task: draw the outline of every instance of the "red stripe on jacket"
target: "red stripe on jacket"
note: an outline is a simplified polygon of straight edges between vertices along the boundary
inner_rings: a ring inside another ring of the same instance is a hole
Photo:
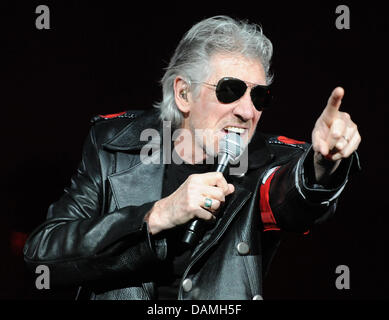
[[[260,206],[261,216],[264,227],[264,231],[275,230],[280,230],[280,229],[277,225],[276,221],[271,208],[269,198],[270,185],[273,177],[278,169],[278,167],[267,179],[264,185],[261,185],[260,190]]]
[[[281,142],[288,144],[304,144],[307,142],[291,139],[284,136],[279,136],[278,139]]]
[[[101,117],[107,119],[109,119],[117,117],[126,113],[126,111],[122,111],[124,112],[114,113],[116,114],[99,115]]]
[[[270,203],[269,194],[271,182],[276,172],[279,168],[276,168],[272,174],[268,177],[264,185],[261,185],[260,190],[260,206],[261,216],[264,227],[264,231],[276,230],[277,231],[281,230],[278,226],[271,208]],[[307,235],[311,232],[308,230],[302,234]]]

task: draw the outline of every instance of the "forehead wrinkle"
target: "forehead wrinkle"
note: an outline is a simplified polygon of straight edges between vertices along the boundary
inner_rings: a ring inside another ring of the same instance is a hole
[[[264,69],[261,62],[256,59],[246,57],[240,54],[217,53],[212,56],[209,63],[210,72],[207,81],[211,81],[215,82],[219,81],[222,77],[232,77],[240,79],[247,82],[252,83],[264,85],[266,84],[266,78]]]

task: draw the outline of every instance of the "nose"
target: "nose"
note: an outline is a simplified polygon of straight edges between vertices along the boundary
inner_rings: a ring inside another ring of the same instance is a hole
[[[235,108],[233,110],[233,114],[238,117],[238,118],[244,122],[246,122],[250,120],[254,117],[255,113],[255,108],[252,102],[250,94],[250,89],[248,89],[243,96],[239,99],[237,104]]]

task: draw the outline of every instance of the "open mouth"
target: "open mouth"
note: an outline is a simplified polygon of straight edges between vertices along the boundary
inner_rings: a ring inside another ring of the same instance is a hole
[[[233,132],[239,134],[244,134],[247,130],[246,128],[242,128],[231,126],[227,126],[229,127],[226,127],[222,130],[226,133]]]

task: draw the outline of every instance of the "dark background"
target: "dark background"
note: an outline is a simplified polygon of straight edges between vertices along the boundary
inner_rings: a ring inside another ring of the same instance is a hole
[[[48,205],[60,197],[80,159],[82,144],[89,129],[89,121],[94,115],[114,113],[129,109],[149,108],[162,97],[159,81],[176,46],[186,30],[203,18],[223,14],[261,24],[274,46],[272,70],[275,75],[273,89],[276,99],[274,109],[264,114],[259,125],[262,131],[281,134],[295,139],[309,141],[312,129],[333,88],[340,85],[346,88],[341,110],[349,112],[359,127],[362,139],[359,150],[363,172],[352,178],[339,203],[337,214],[332,220],[315,228],[306,236],[287,234],[265,282],[265,299],[388,299],[388,246],[387,235],[388,217],[386,184],[387,112],[386,98],[388,87],[386,63],[387,59],[388,23],[384,8],[372,1],[360,3],[319,1],[314,3],[274,1],[251,1],[163,2],[159,5],[149,1],[120,3],[109,1],[98,4],[86,1],[44,1],[24,3],[16,1],[11,5],[2,4],[1,35],[2,66],[1,71],[1,144],[2,154],[0,250],[0,299],[44,299],[73,298],[74,290],[37,290],[34,286],[35,276],[28,273],[24,265],[21,251],[25,236],[44,220]],[[35,25],[35,9],[40,3],[50,7],[50,30],[36,30]],[[342,3],[350,6],[351,30],[337,30],[335,8]],[[347,265],[350,269],[350,290],[338,290],[335,286],[337,265]]]

